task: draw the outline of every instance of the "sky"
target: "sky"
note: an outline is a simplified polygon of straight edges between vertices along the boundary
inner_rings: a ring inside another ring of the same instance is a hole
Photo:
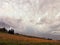
[[[7,29],[12,28],[14,29],[16,33],[20,33],[33,36],[42,37],[51,38],[56,39],[60,39],[59,34],[60,36],[60,0],[0,0],[0,27],[6,27]]]

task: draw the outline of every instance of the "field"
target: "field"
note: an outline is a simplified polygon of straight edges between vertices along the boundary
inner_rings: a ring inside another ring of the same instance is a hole
[[[60,45],[59,41],[53,40],[41,39],[37,38],[33,38],[21,35],[17,35],[13,34],[15,35],[11,34],[5,33],[0,32],[0,45]]]

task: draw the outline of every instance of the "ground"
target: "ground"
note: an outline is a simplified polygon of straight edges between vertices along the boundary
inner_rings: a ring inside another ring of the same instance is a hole
[[[6,33],[2,32],[0,32],[0,45],[60,45],[59,41],[55,40],[50,40],[37,38],[33,38],[21,35],[11,34]]]

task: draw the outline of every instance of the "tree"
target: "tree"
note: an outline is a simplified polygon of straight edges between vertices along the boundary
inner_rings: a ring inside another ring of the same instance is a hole
[[[7,32],[10,34],[14,34],[14,29],[12,29]]]
[[[7,32],[7,29],[5,28],[0,28],[0,31],[3,32]]]
[[[49,38],[48,38],[48,40],[53,40]]]

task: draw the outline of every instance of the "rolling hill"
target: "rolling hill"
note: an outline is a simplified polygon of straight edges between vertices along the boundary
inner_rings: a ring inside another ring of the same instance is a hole
[[[49,40],[41,38],[40,40],[40,38],[36,38],[27,36],[22,35],[10,34],[2,32],[0,32],[0,45],[58,45],[56,44],[60,45],[59,41],[55,40]]]

